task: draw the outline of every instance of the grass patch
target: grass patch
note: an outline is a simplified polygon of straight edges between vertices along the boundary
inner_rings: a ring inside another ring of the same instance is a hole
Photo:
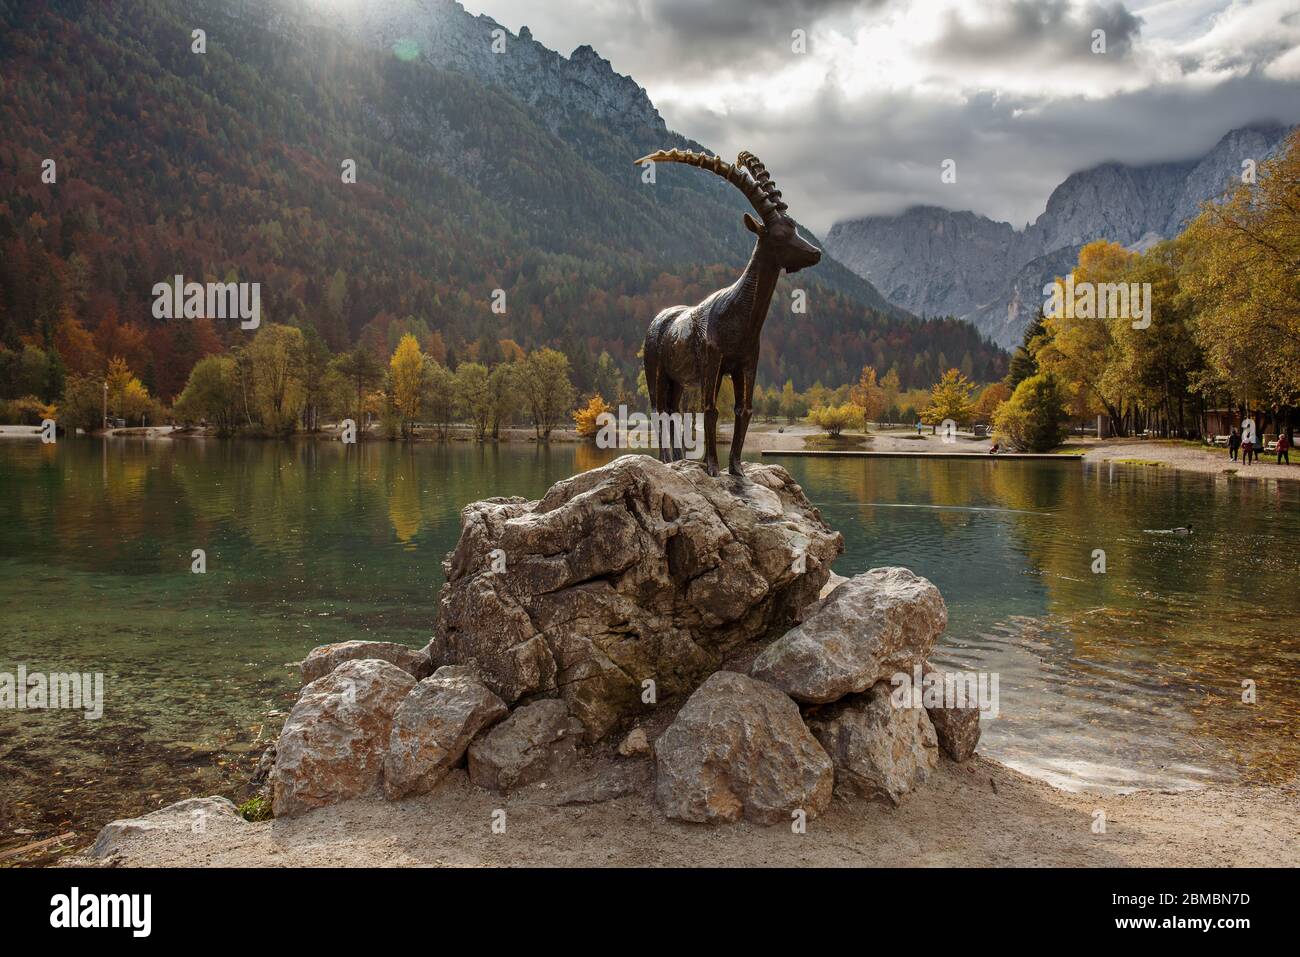
[[[259,822],[273,819],[273,815],[271,802],[260,796],[256,796],[239,805],[237,809],[244,819],[251,822]]]
[[[1136,458],[1124,458],[1108,460],[1114,464],[1132,465],[1151,467],[1161,467],[1167,464],[1161,461]]]

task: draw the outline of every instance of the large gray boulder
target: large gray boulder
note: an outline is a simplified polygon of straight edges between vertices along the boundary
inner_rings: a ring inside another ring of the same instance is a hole
[[[888,682],[880,682],[864,694],[851,696],[819,709],[808,718],[808,726],[835,765],[835,790],[870,798],[884,797],[895,805],[926,780],[938,762],[938,744],[935,731],[923,707],[897,707],[891,699],[892,689]]]
[[[275,817],[291,816],[361,795],[380,784],[395,712],[415,685],[414,677],[387,661],[375,659],[350,660],[303,688],[278,738],[275,763],[270,776]]]
[[[923,664],[947,624],[946,607],[936,586],[901,566],[872,569],[843,582],[806,613],[803,622],[769,645],[755,660],[749,674],[778,688],[804,703],[827,703],[864,690],[898,672],[912,674],[913,666]]]
[[[506,705],[477,679],[472,670],[462,666],[443,666],[432,676],[419,682],[398,707],[394,719],[384,766],[383,782],[385,794],[390,800],[430,791],[464,756],[471,741],[479,731],[504,717],[508,712]]]
[[[790,823],[794,811],[803,810],[811,819],[827,807],[833,790],[832,762],[804,724],[797,704],[773,687],[740,674],[720,671],[713,674],[693,693],[674,720],[654,744],[657,769],[656,792],[658,801],[667,816],[695,822],[720,823],[743,819],[762,824]]]
[[[315,647],[299,665],[303,686],[331,672],[345,661],[361,659],[376,659],[388,661],[420,680],[432,673],[433,668],[427,651],[392,642],[380,641],[349,640]]]
[[[544,699],[518,708],[505,720],[474,740],[470,745],[468,765],[470,779],[475,784],[488,790],[505,792],[556,776],[573,767],[577,757],[577,741],[584,731],[581,723],[572,717],[563,701],[556,699]]]
[[[554,485],[540,501],[494,498],[464,508],[460,541],[444,565],[447,577],[430,654],[434,662],[473,665],[489,688],[508,703],[532,696],[561,696],[593,740],[602,737],[623,718],[643,711],[643,682],[654,681],[656,701],[692,691],[732,650],[793,619],[817,597],[842,546],[842,537],[828,527],[784,468],[745,463],[745,479],[708,476],[697,462],[665,464],[647,455],[629,455]]]

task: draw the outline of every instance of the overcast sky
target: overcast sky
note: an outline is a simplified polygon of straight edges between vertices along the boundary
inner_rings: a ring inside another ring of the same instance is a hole
[[[1190,158],[1207,151],[1227,130],[1260,121],[1300,122],[1300,0],[780,0],[460,0],[473,13],[486,13],[516,32],[526,23],[537,40],[566,54],[585,42],[645,87],[669,126],[729,157],[747,148],[767,162],[798,219],[822,234],[834,221],[868,213],[893,213],[918,202],[971,210],[1021,226],[1041,214],[1051,189],[1069,173],[1108,160],[1143,162]],[[956,161],[956,184],[941,183],[943,160]],[[806,53],[792,51],[794,30],[805,31]],[[1095,30],[1105,31],[1105,53],[1093,53]]]

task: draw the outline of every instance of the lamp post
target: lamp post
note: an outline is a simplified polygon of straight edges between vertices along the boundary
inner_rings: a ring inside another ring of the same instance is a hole
[[[106,431],[108,427],[107,418],[107,409],[108,387],[107,379],[105,379],[103,387],[103,409],[102,420],[103,418],[102,428]]]

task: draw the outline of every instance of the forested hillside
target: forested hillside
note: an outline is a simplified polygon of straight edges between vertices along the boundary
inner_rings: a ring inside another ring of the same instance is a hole
[[[606,351],[634,382],[643,330],[660,307],[699,298],[734,278],[751,248],[739,193],[714,178],[686,168],[660,169],[657,184],[644,184],[631,160],[653,147],[687,144],[657,129],[611,131],[596,123],[555,132],[504,90],[390,51],[371,50],[311,19],[311,6],[287,6],[268,24],[254,5],[138,0],[116,3],[0,2],[0,346],[56,351],[65,372],[98,373],[120,356],[156,397],[171,401],[199,357],[235,346],[245,334],[234,321],[153,319],[151,289],[172,277],[261,283],[262,321],[315,330],[332,352],[363,343],[386,358],[404,332],[414,332],[427,353],[452,366],[507,338],[528,349],[549,345],[569,354],[579,390],[592,386],[597,356]],[[764,336],[760,381],[837,384],[854,380],[863,364],[897,369],[903,388],[927,385],[951,365],[982,381],[1002,375],[1005,356],[964,323],[919,322],[887,304],[872,287],[827,257],[818,268],[792,278],[809,291],[807,315],[791,315],[791,278],[782,280]],[[194,28],[206,31],[206,53],[191,51]],[[356,162],[356,183],[343,183],[342,163]],[[505,290],[505,313],[490,309],[495,289]],[[54,160],[55,183],[42,181],[44,161]]]

